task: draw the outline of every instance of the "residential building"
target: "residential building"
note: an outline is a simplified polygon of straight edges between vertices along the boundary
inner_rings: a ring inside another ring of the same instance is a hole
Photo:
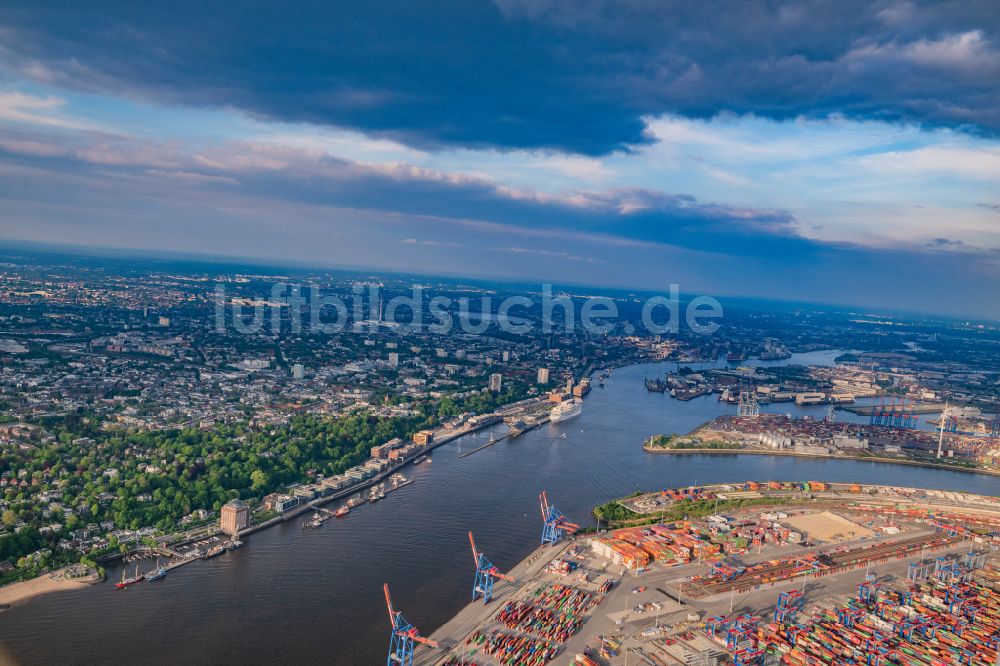
[[[242,530],[249,526],[249,508],[244,502],[238,499],[233,499],[221,508],[220,527],[225,533],[235,536]]]

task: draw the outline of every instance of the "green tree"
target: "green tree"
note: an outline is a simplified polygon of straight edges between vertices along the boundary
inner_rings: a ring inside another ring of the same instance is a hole
[[[250,476],[251,484],[251,488],[254,490],[260,490],[266,488],[269,483],[269,477],[264,471],[257,469],[252,472]]]

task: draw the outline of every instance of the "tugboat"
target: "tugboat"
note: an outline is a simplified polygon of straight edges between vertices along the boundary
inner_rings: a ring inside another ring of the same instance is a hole
[[[130,585],[137,583],[143,580],[144,576],[139,573],[139,567],[137,563],[134,576],[130,577],[126,577],[126,570],[123,568],[121,580],[116,584],[116,588],[123,589]]]

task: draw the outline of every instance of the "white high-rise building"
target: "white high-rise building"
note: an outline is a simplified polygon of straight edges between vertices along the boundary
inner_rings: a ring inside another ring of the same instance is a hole
[[[300,380],[304,379],[304,366],[300,363],[295,363],[292,367],[293,379]]]
[[[397,368],[399,365],[399,354],[396,352],[390,352],[388,355],[388,362],[393,368]]]
[[[549,381],[549,368],[543,367],[538,369],[536,383],[542,385],[546,385]]]
[[[494,373],[489,376],[489,390],[494,393],[500,393],[502,386],[502,374],[498,373]]]

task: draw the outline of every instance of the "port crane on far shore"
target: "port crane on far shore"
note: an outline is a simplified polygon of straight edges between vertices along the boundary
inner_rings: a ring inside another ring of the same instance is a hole
[[[476,568],[474,586],[472,592],[472,600],[476,600],[479,594],[483,595],[484,603],[488,603],[492,599],[494,583],[497,579],[511,582],[515,580],[509,576],[500,573],[496,566],[491,563],[482,552],[477,549],[471,530],[468,534]]]
[[[573,532],[579,529],[579,525],[571,522],[561,512],[548,502],[546,491],[543,490],[539,496],[540,503],[543,520],[543,527],[541,541],[542,545],[554,543],[562,539],[565,532]]]
[[[420,636],[418,630],[404,619],[400,611],[394,610],[391,600],[388,583],[383,587],[390,620],[392,627],[391,631],[387,666],[412,666],[415,643],[420,643],[435,648],[439,647],[437,642]]]

